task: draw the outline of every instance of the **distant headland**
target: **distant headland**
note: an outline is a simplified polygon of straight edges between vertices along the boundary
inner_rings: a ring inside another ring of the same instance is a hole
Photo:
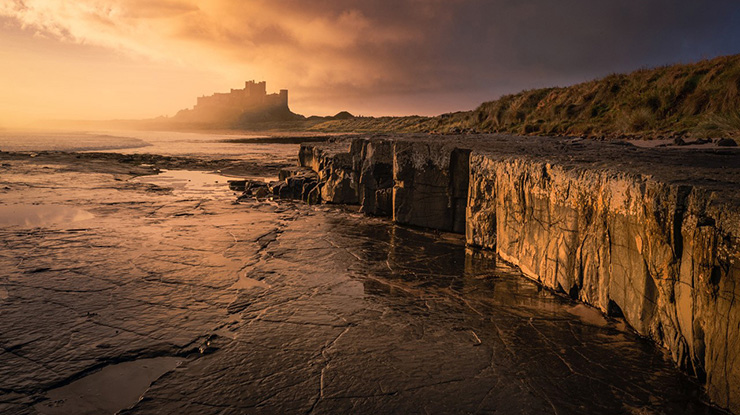
[[[228,92],[222,93],[218,92],[198,97],[193,107],[180,110],[173,116],[163,116],[147,119],[87,120],[45,120],[44,124],[58,128],[103,128],[157,130],[258,130],[303,131],[328,122],[344,121],[356,118],[350,113],[342,110],[333,116],[303,116],[290,110],[287,89],[281,89],[276,93],[267,94],[267,81],[248,80],[242,89],[232,89]]]
[[[432,117],[416,116],[394,117],[356,117],[344,111],[332,117],[303,117],[289,111],[287,101],[287,90],[267,96],[264,83],[247,82],[244,90],[233,90],[229,93],[199,98],[196,107],[183,114],[197,114],[191,120],[209,121],[223,128],[252,129],[272,128],[321,132],[470,133],[507,133],[521,135],[577,136],[604,138],[674,139],[677,143],[713,140],[722,140],[730,145],[740,140],[740,99],[740,54],[692,63],[639,70],[629,74],[617,74],[571,86],[536,89],[505,96],[482,104],[476,109]],[[170,120],[189,119],[180,114]],[[220,119],[217,114],[230,114]]]

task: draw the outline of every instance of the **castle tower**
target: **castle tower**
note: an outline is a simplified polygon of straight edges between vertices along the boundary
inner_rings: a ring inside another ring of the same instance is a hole
[[[266,81],[258,82],[252,81],[254,80],[245,82],[245,92],[247,96],[257,97],[266,96]]]
[[[281,106],[288,107],[288,90],[286,89],[281,89],[279,92]]]

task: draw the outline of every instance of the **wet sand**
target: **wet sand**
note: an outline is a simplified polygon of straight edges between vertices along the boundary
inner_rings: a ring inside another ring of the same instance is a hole
[[[623,323],[542,289],[486,252],[466,249],[460,236],[401,227],[339,207],[309,206],[288,201],[248,200],[238,203],[224,182],[224,170],[238,165],[245,174],[269,173],[271,167],[212,159],[191,163],[191,168],[219,167],[215,177],[199,171],[167,171],[156,177],[157,170],[188,167],[188,159],[129,159],[116,156],[45,153],[34,156],[0,153],[0,201],[5,210],[26,206],[28,215],[47,208],[86,214],[64,214],[62,220],[7,221],[1,228],[0,286],[0,412],[14,414],[51,413],[187,413],[210,414],[273,413],[604,413],[721,413],[707,404],[700,386],[677,370],[663,353],[627,329]],[[113,385],[127,393],[112,394]]]

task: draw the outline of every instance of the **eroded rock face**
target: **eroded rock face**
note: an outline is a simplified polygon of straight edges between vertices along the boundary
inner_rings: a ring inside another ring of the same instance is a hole
[[[339,153],[330,158],[327,158],[323,169],[319,171],[319,178],[323,185],[321,192],[321,196],[322,200],[328,203],[343,204],[358,204],[358,195],[357,186],[358,178],[356,172],[353,168],[351,155],[347,153]]]
[[[362,207],[362,211],[368,214],[376,216],[391,216],[393,211],[392,199],[393,183],[393,141],[385,139],[375,140],[358,140],[356,145],[360,147],[359,159],[355,163],[359,166],[359,202]]]
[[[376,216],[391,216],[398,223],[460,233],[465,231],[465,212],[468,188],[468,158],[471,151],[440,140],[432,141],[421,139],[401,140],[379,137],[371,137],[324,143],[308,143],[301,146],[299,157],[300,166],[317,172],[322,201],[337,204],[359,204],[365,213]]]
[[[710,193],[689,186],[660,183],[647,177],[604,171],[566,168],[546,163],[519,159],[501,159],[485,154],[472,154],[470,161],[470,191],[466,237],[469,244],[495,249],[501,257],[519,266],[525,274],[549,287],[569,294],[606,312],[619,311],[638,332],[665,346],[680,365],[706,380],[709,394],[723,406],[738,409],[738,379],[740,368],[735,369],[740,317],[732,302],[739,294],[734,282],[740,279],[736,219],[733,213],[712,205]]]
[[[440,143],[422,142],[395,142],[393,152],[393,177],[394,181],[393,196],[393,220],[398,223],[444,230],[451,230],[452,225],[449,211],[450,207],[448,192],[450,179],[449,168],[451,149]]]
[[[357,204],[359,200],[358,185],[358,173],[355,168],[350,150],[350,142],[337,142],[314,144],[302,144],[299,153],[299,162],[301,166],[309,168],[316,172],[320,183],[320,197],[322,202],[337,204]]]
[[[467,167],[469,151],[457,149],[454,145],[438,141],[396,141],[393,147],[393,218],[395,222],[447,231],[462,232],[464,228],[468,181]]]
[[[641,334],[666,347],[679,365],[706,382],[709,395],[720,405],[740,412],[740,366],[735,365],[740,338],[740,316],[733,300],[740,295],[736,283],[740,278],[740,218],[733,195],[726,189],[737,182],[737,153],[717,152],[696,157],[640,150],[627,145],[561,140],[519,139],[515,137],[489,136],[468,138],[414,137],[357,138],[339,143],[305,144],[301,149],[300,164],[317,171],[323,198],[332,203],[360,203],[365,213],[382,216],[392,214],[394,222],[466,234],[467,244],[495,250],[502,258],[519,266],[528,277],[613,315],[620,315]]]

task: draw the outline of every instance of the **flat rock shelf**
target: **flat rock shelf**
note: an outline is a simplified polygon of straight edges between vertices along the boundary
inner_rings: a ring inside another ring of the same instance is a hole
[[[400,413],[715,414],[724,412],[711,404],[699,381],[676,368],[671,356],[627,327],[634,322],[623,302],[624,318],[614,318],[525,278],[483,243],[471,244],[461,232],[469,228],[471,181],[465,182],[464,168],[472,178],[474,152],[453,146],[449,157],[440,152],[429,152],[439,163],[453,165],[453,174],[440,172],[438,178],[450,177],[449,206],[423,193],[440,190],[440,184],[408,167],[403,173],[406,197],[427,203],[433,215],[420,213],[416,204],[399,206],[395,221],[358,212],[356,208],[269,198],[239,198],[226,186],[227,177],[173,169],[157,175],[158,167],[112,156],[47,153],[36,155],[0,153],[0,199],[3,206],[40,206],[25,211],[34,221],[18,220],[19,210],[0,229],[0,413],[242,414],[247,413]],[[340,199],[365,185],[354,201],[366,210],[365,198],[372,193],[377,214],[395,214],[402,193],[392,157],[388,165],[341,169],[336,161],[331,187],[311,188],[324,169],[292,169],[271,187],[286,195],[304,190],[318,200]],[[364,146],[365,141],[339,141],[324,144],[340,152]],[[43,205],[62,215],[37,221]],[[436,229],[434,214],[452,214]],[[427,162],[409,152],[409,166]],[[304,147],[300,154],[307,166],[307,153],[319,147]],[[705,339],[706,357],[716,353]],[[393,154],[394,145],[373,152]],[[719,284],[735,276],[720,274]],[[718,219],[707,231],[726,223]]]

